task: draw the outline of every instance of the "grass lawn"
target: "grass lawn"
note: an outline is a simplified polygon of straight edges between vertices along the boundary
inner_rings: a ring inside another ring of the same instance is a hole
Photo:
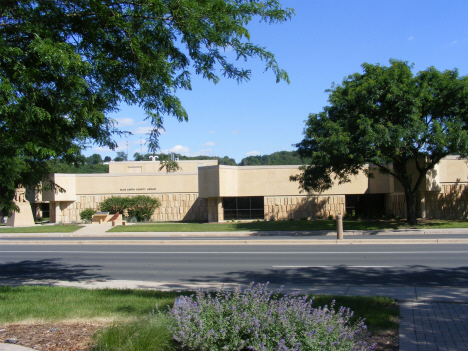
[[[48,226],[42,225],[37,225],[33,227],[16,227],[14,228],[10,227],[4,228],[6,227],[0,227],[0,233],[67,233],[76,231],[82,227],[78,225],[46,225]]]
[[[146,315],[155,309],[157,305],[164,310],[167,305],[172,305],[175,297],[182,293],[149,290],[111,289],[84,289],[65,287],[35,286],[22,286],[18,287],[0,286],[0,324],[16,323],[25,321],[32,322],[43,322],[77,320],[105,319],[109,321],[131,319]]]
[[[0,286],[0,325],[24,322],[48,322],[55,321],[104,319],[110,322],[117,320],[129,320],[139,317],[146,316],[158,306],[162,310],[166,310],[167,306],[172,306],[175,297],[180,296],[182,292],[170,292],[150,290],[110,289],[84,289],[65,287],[33,286],[22,286],[18,287]],[[340,306],[345,306],[355,312],[355,318],[366,318],[366,324],[371,332],[397,331],[399,321],[399,310],[394,300],[390,298],[376,297],[336,296],[320,295],[315,298],[314,307],[330,304],[332,300],[336,300],[336,310]],[[184,292],[183,295],[190,295],[194,292]]]
[[[236,231],[302,231],[325,230],[336,230],[336,220],[301,220],[299,221],[268,221],[246,222],[206,223],[188,223],[184,222],[137,224],[129,226],[118,226],[109,230],[109,232],[213,232]],[[370,230],[393,229],[408,229],[415,228],[419,229],[438,228],[468,228],[468,221],[428,220],[420,220],[418,224],[414,226],[409,226],[405,220],[344,220],[343,223],[344,230]]]

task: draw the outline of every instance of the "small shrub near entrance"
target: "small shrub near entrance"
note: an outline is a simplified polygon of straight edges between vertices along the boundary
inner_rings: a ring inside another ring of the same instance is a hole
[[[106,199],[100,203],[100,211],[107,212],[114,214],[118,212],[118,213],[123,214],[125,210],[129,208],[131,199],[129,198],[131,197],[125,197],[113,196]]]
[[[329,306],[312,308],[313,299],[308,300],[306,296],[300,296],[294,293],[280,298],[267,290],[267,285],[258,284],[243,291],[238,288],[233,293],[220,291],[214,297],[199,291],[193,300],[191,297],[180,297],[180,303],[169,312],[175,317],[174,339],[179,342],[183,349],[219,351],[226,350],[275,350],[279,351],[294,350],[308,351],[317,350],[353,350],[357,351],[372,350],[374,346],[368,343],[368,333],[363,320],[359,320],[355,323],[349,322],[353,314],[349,309],[342,307],[335,311],[334,302]]]
[[[157,207],[161,206],[160,202],[157,198],[153,198],[149,196],[139,195],[140,196],[126,197],[121,197],[113,196],[101,202],[100,206],[100,210],[106,212],[113,214],[117,213],[124,214],[128,215],[128,217],[135,218],[139,222],[150,219],[154,212]]]
[[[88,208],[80,212],[80,217],[82,221],[90,221],[92,220],[92,216],[95,214],[95,210],[91,209],[92,208]]]
[[[129,217],[136,217],[138,221],[142,221],[150,219],[154,212],[156,208],[162,205],[157,198],[153,198],[148,196],[140,195],[142,196],[135,196],[130,199],[130,205],[128,209],[128,213]]]

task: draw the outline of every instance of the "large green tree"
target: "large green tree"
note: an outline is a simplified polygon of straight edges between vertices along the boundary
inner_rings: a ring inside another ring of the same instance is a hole
[[[0,8],[0,206],[10,212],[15,208],[11,203],[15,187],[33,185],[46,180],[49,170],[47,160],[59,158],[67,162],[74,162],[87,141],[114,149],[113,133],[118,132],[108,114],[117,110],[120,103],[135,104],[144,108],[154,128],[149,138],[149,148],[152,153],[158,148],[158,138],[165,116],[173,116],[180,121],[187,120],[187,114],[176,94],[177,89],[191,89],[191,74],[196,73],[215,83],[223,76],[240,82],[249,80],[251,72],[235,64],[235,60],[254,57],[264,61],[267,69],[272,70],[278,80],[288,80],[286,72],[279,68],[273,54],[261,46],[251,43],[247,24],[255,17],[267,22],[282,22],[291,18],[292,10],[282,8],[278,0],[100,0],[2,0]],[[225,51],[233,51],[235,59],[229,61]]]
[[[341,85],[334,85],[329,91],[329,106],[325,107],[323,112],[310,114],[306,124],[303,141],[296,145],[301,156],[311,158],[310,165],[303,166],[300,174],[290,178],[307,191],[322,191],[331,188],[336,180],[339,183],[349,182],[351,177],[370,164],[367,175],[372,176],[376,171],[393,176],[402,185],[406,198],[408,223],[416,223],[416,211],[418,191],[428,172],[444,157],[450,154],[458,154],[462,157],[466,157],[468,152],[468,77],[460,77],[456,69],[442,72],[432,67],[413,75],[411,64],[391,59],[389,67],[364,63],[362,74],[356,73],[345,78]]]

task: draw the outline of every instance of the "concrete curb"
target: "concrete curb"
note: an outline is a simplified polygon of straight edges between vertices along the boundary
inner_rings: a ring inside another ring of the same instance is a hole
[[[336,231],[325,230],[297,231],[239,231],[217,232],[107,232],[112,226],[102,225],[97,225],[89,226],[89,225],[75,232],[69,233],[0,233],[0,238],[54,237],[94,237],[98,236],[113,237],[132,237],[136,236],[141,237],[241,237],[264,236],[302,236],[306,237],[329,236],[337,236]],[[459,235],[468,234],[468,228],[448,228],[446,229],[409,229],[395,230],[391,229],[379,230],[344,230],[344,236],[371,235],[427,235],[434,234],[441,235],[450,234],[454,235],[459,234]]]
[[[45,241],[41,240],[0,240],[0,245],[153,245],[168,245],[173,246],[182,245],[186,246],[189,245],[193,246],[204,245],[270,245],[372,245],[395,244],[450,244],[459,243],[468,244],[468,239],[388,239],[336,240],[330,240],[310,239],[302,240],[298,239],[292,240],[203,240],[192,240],[187,240],[49,240]]]

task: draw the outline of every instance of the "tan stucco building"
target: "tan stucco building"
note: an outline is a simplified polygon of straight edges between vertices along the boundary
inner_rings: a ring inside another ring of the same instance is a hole
[[[193,161],[179,161],[182,171],[173,173],[159,172],[160,163],[151,161],[125,162],[110,162],[108,174],[53,174],[53,181],[65,189],[64,193],[49,191],[36,194],[34,199],[29,198],[37,213],[43,211],[42,216],[49,216],[51,221],[65,223],[80,222],[79,212],[87,208],[99,209],[100,202],[111,196],[147,195],[157,197],[162,203],[151,218],[155,221],[204,220],[214,222],[235,219],[281,219],[324,218],[351,211],[377,216],[385,213],[405,217],[405,199],[400,185],[390,176],[378,174],[373,178],[367,178],[363,171],[349,183],[337,185],[320,194],[305,194],[299,190],[298,183],[289,181],[289,177],[299,173],[298,166],[228,166],[218,165],[216,160],[197,160]],[[468,201],[465,188],[468,182],[468,167],[466,161],[450,155],[441,161],[427,177],[419,192],[419,216],[437,218],[466,218]]]

